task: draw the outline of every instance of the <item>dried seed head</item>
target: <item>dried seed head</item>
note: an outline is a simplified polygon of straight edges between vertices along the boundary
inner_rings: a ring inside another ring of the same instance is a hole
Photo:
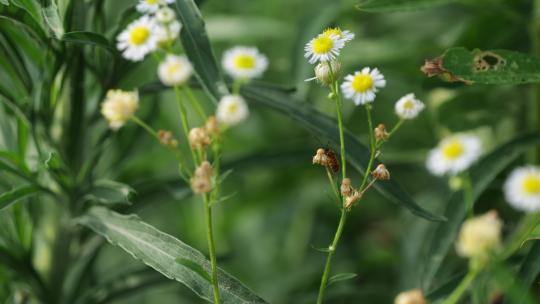
[[[352,208],[353,204],[358,201],[362,197],[362,193],[358,192],[356,189],[352,189],[351,188],[352,192],[349,196],[346,197],[345,204],[345,208],[348,209]]]
[[[445,71],[442,67],[442,60],[441,56],[433,59],[426,59],[424,65],[421,67],[421,71],[425,73],[428,77],[436,76],[437,75],[441,75],[445,73]]]
[[[178,141],[175,139],[174,139],[172,134],[170,131],[162,130],[158,130],[157,135],[159,139],[160,143],[166,146],[175,147],[178,145]]]
[[[375,179],[380,180],[389,180],[390,178],[390,173],[386,168],[384,164],[379,164],[376,168],[372,173],[372,175]]]
[[[209,116],[205,125],[206,132],[210,135],[217,135],[219,132],[219,125],[217,120],[215,116]]]
[[[388,140],[389,134],[386,130],[386,128],[384,124],[379,124],[374,130],[374,134],[377,142],[380,142]]]
[[[351,186],[351,180],[348,178],[344,178],[342,181],[340,191],[341,189],[341,195],[344,197],[349,197],[351,194],[353,190]]]
[[[413,290],[405,291],[400,293],[394,300],[394,304],[425,304],[426,302],[423,295],[422,291],[419,289],[415,289]]]
[[[204,128],[194,128],[190,130],[188,137],[191,147],[195,149],[202,149],[204,148],[211,143],[211,140],[207,132]]]
[[[317,65],[314,70],[316,78],[320,83],[325,85],[329,85],[335,81],[339,76],[341,69],[341,63],[337,61],[332,61],[330,62],[322,62]],[[330,70],[329,64],[332,68]]]
[[[324,149],[323,148],[319,148],[318,150],[317,148],[316,154],[313,158],[313,164],[318,164],[322,166],[328,166],[329,162],[329,161]]]
[[[191,180],[191,187],[194,193],[207,193],[211,191],[212,187],[212,166],[208,161],[204,161],[199,167],[197,167]]]

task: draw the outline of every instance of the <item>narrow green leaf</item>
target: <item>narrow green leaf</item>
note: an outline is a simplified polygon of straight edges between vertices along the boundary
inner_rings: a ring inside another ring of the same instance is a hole
[[[105,204],[131,204],[131,197],[136,191],[128,185],[121,183],[113,181],[107,180],[98,180],[95,184],[91,191],[84,197],[87,199],[98,203]]]
[[[204,21],[199,10],[193,0],[176,0],[176,11],[183,25],[180,37],[186,53],[195,68],[199,80],[203,88],[213,96],[216,103],[222,94],[226,94],[227,90],[221,74],[216,62],[208,37],[205,27]]]
[[[208,282],[211,283],[211,278],[208,272],[200,265],[196,263],[191,260],[183,258],[179,258],[175,260],[177,263],[189,268],[200,275],[202,277]]]
[[[58,8],[54,1],[52,1],[48,7],[42,9],[43,15],[45,21],[56,38],[59,39],[63,36],[64,32],[63,23],[60,17],[58,10]]]
[[[11,3],[21,8],[27,12],[32,18],[35,22],[43,28],[43,18],[41,14],[41,13],[42,8],[38,1],[32,0],[11,0]]]
[[[61,38],[62,41],[70,43],[83,44],[87,44],[97,46],[109,51],[113,50],[108,40],[103,36],[99,34],[93,32],[83,31],[75,31],[69,32],[64,34]]]
[[[270,108],[282,113],[288,116],[313,133],[326,139],[330,140],[332,147],[337,150],[340,144],[338,125],[335,120],[293,99],[289,94],[282,90],[263,84],[250,84],[242,88],[242,95],[251,101]],[[384,196],[391,201],[407,208],[414,214],[429,220],[438,221],[443,221],[445,218],[433,214],[416,204],[410,195],[405,192],[394,180],[390,180],[382,183],[376,183],[374,187]],[[363,174],[370,157],[369,149],[357,140],[352,133],[347,130],[345,132],[345,140],[348,164],[352,166]]]
[[[27,123],[23,120],[19,118],[18,120],[17,118],[17,126],[18,148],[19,158],[21,161],[23,165],[24,163],[26,158],[28,142],[28,134],[29,132]]]
[[[447,221],[443,223],[438,223],[431,238],[428,242],[427,251],[427,256],[424,263],[423,278],[424,290],[431,287],[436,274],[440,267],[447,253],[451,249],[458,233],[460,225],[465,218],[467,213],[462,192],[456,192],[449,199],[445,213]],[[534,146],[540,144],[540,135],[536,134],[520,137],[505,144],[496,149],[484,157],[469,170],[472,182],[473,190],[473,198],[475,202],[496,177],[499,174],[529,148]]]
[[[34,185],[23,186],[19,187],[7,192],[2,193],[0,196],[0,210],[4,209],[14,203],[23,198],[36,194],[42,190]]]
[[[337,282],[348,280],[355,278],[358,275],[354,273],[341,273],[339,274],[333,275],[333,276],[329,278],[327,285],[330,285]]]
[[[8,0],[0,0],[0,4],[2,4],[8,6],[9,6],[9,4]]]
[[[79,218],[79,222],[105,237],[111,243],[122,248],[136,259],[140,260],[169,278],[184,284],[200,297],[211,302],[213,297],[211,286],[207,280],[190,267],[177,263],[177,258],[188,260],[198,265],[207,272],[210,272],[210,264],[203,254],[177,239],[156,229],[133,215],[129,216],[122,215],[102,207],[92,207],[84,217]],[[245,303],[266,303],[263,299],[257,296],[234,277],[220,269],[218,275],[222,303],[236,304]]]
[[[504,294],[509,303],[531,304],[535,303],[533,300],[528,288],[519,280],[517,278],[513,271],[506,265],[502,264],[497,264],[491,269],[489,277],[494,279],[500,289]]]
[[[482,51],[477,49],[470,51],[462,47],[457,47],[446,50],[443,55],[439,57],[427,62],[422,69],[428,76],[441,75],[445,81],[457,81],[464,82],[468,84],[514,84],[535,83],[540,82],[540,58],[527,54],[506,50],[494,50]]]
[[[403,11],[409,11],[414,10],[425,9],[434,7],[455,2],[458,0],[361,0],[356,6],[356,8],[362,11],[369,12],[380,12]]]

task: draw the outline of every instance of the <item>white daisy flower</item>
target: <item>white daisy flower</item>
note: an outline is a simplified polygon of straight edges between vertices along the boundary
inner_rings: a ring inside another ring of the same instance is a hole
[[[418,116],[418,114],[426,107],[420,100],[416,99],[414,94],[411,93],[406,95],[399,99],[395,105],[395,111],[398,116],[402,119],[412,119]]]
[[[305,45],[305,58],[309,58],[309,61],[312,65],[318,61],[323,62],[329,61],[334,59],[338,56],[340,51],[344,46],[345,42],[337,36],[335,35],[326,36],[326,35],[321,34],[314,38]]]
[[[426,165],[429,171],[434,175],[441,176],[448,173],[452,175],[455,175],[466,170],[480,157],[482,148],[481,141],[476,135],[456,134],[442,140],[437,147],[430,151],[427,160]]]
[[[162,7],[155,13],[155,17],[158,22],[163,24],[167,24],[170,23],[175,20],[176,15],[175,14],[174,10],[168,7]]]
[[[222,65],[226,73],[235,78],[253,78],[260,77],[266,70],[268,66],[268,60],[266,56],[259,52],[257,48],[253,47],[237,46],[225,51],[222,60]]]
[[[513,207],[519,210],[527,212],[534,212],[540,210],[540,167],[534,166],[526,166],[514,169],[504,184],[504,191],[506,199]]]
[[[117,47],[122,53],[125,58],[134,61],[140,61],[149,53],[155,50],[157,46],[156,26],[155,19],[145,15],[129,24],[125,30],[118,35],[117,40]]]
[[[101,114],[107,119],[110,129],[117,130],[125,124],[128,119],[132,117],[138,108],[139,104],[139,99],[138,92],[136,91],[109,90],[104,101],[101,105]]]
[[[328,37],[334,35],[339,39],[346,43],[347,42],[353,40],[355,36],[355,34],[347,30],[343,31],[338,27],[334,27],[336,28],[327,28],[327,29],[323,31],[322,35]]]
[[[350,99],[357,105],[364,105],[374,101],[378,88],[383,88],[387,84],[383,74],[380,73],[377,68],[372,69],[365,67],[359,72],[355,72],[354,75],[347,75],[344,82],[341,86],[345,98]]]
[[[142,13],[156,13],[160,8],[160,7],[174,2],[174,0],[139,0],[139,2],[136,7],[137,11],[141,12]]]
[[[175,55],[167,55],[164,61],[159,64],[158,71],[158,75],[162,83],[168,86],[172,86],[181,85],[187,82],[193,73],[193,69],[192,65],[189,61],[186,56],[182,55],[179,56]]]
[[[239,95],[227,95],[222,97],[218,105],[216,113],[217,120],[221,123],[228,125],[235,125],[246,119],[249,114],[249,111],[246,103],[243,97]]]
[[[501,230],[503,225],[501,220],[498,217],[496,211],[489,211],[488,213],[467,220],[462,224],[456,244],[456,251],[460,256],[468,258],[485,258],[491,252],[499,247],[501,243]]]
[[[174,21],[168,24],[161,24],[156,27],[156,38],[157,40],[159,45],[162,46],[162,44],[166,44],[172,42],[177,39],[182,28],[182,24],[177,21]]]

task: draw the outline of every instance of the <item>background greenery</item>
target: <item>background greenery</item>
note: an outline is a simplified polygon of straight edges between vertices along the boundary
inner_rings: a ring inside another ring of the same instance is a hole
[[[324,89],[303,79],[312,77],[312,68],[303,57],[303,44],[327,26],[336,25],[356,33],[356,38],[342,53],[344,74],[367,66],[380,68],[389,83],[378,95],[374,107],[374,121],[392,125],[397,119],[393,112],[394,101],[412,91],[428,105],[418,120],[406,123],[380,156],[394,177],[420,205],[436,214],[444,214],[449,205],[462,202],[447,188],[447,181],[428,174],[423,163],[427,152],[447,133],[472,130],[482,136],[487,152],[537,126],[540,114],[533,105],[537,85],[467,85],[428,78],[419,70],[425,59],[438,56],[453,45],[471,49],[507,49],[528,53],[538,52],[534,1],[518,0],[435,1],[427,8],[401,11],[366,12],[355,8],[356,1],[293,0],[225,1],[198,1],[217,60],[225,49],[238,44],[255,45],[270,58],[270,67],[263,80],[293,90],[291,102],[312,106],[331,117],[335,113]],[[33,128],[59,146],[48,145],[42,149],[52,151],[48,162],[38,156],[32,144],[26,157],[31,168],[75,174],[84,170],[85,160],[98,153],[99,159],[92,168],[93,178],[119,181],[135,190],[130,206],[114,206],[120,213],[136,213],[145,221],[206,253],[201,203],[179,179],[173,156],[133,123],[110,135],[96,108],[106,87],[140,88],[143,98],[139,114],[155,128],[171,129],[180,138],[179,120],[171,92],[156,90],[156,63],[151,58],[135,66],[115,59],[112,71],[110,55],[101,48],[46,39],[49,43],[58,45],[65,58],[36,47],[17,25],[4,16],[0,20],[0,91],[4,105],[0,108],[1,148],[8,151],[26,151],[19,110],[32,122],[36,114],[46,129]],[[270,303],[314,303],[325,255],[313,249],[330,244],[339,215],[322,169],[310,164],[317,147],[332,145],[327,138],[307,131],[296,120],[252,101],[250,119],[226,134],[223,166],[234,169],[223,185],[223,194],[236,194],[214,209],[218,263]],[[432,258],[432,240],[442,225],[419,218],[372,191],[351,214],[334,261],[333,273],[348,272],[359,274],[354,279],[334,284],[327,290],[327,303],[390,303],[400,290],[422,287],[429,292],[465,270],[466,260],[457,257],[451,247],[433,282],[426,282],[426,270]],[[47,195],[38,195],[0,211],[1,246],[23,260],[28,257],[39,271],[49,275],[51,282],[63,282],[76,263],[60,257],[67,248],[57,242],[65,235],[64,223],[85,236],[78,240],[94,239],[99,250],[81,288],[66,291],[90,296],[89,303],[204,303],[188,289],[152,271],[120,249],[109,245],[75,223],[65,212],[66,205]],[[121,29],[135,1],[82,1],[87,9],[74,12],[68,23],[72,30],[96,31],[112,42],[117,29]],[[476,214],[496,208],[504,221],[507,236],[515,228],[522,215],[508,208],[500,190],[509,164],[496,171],[476,205]],[[13,261],[3,259],[0,268],[0,296],[7,304],[26,294],[27,284],[13,273]],[[365,112],[346,101],[344,111],[347,128],[367,144]],[[46,64],[52,71],[68,59],[90,66],[82,72],[76,64],[65,65],[65,75],[73,75],[70,90],[46,91],[59,81],[40,70]],[[506,263],[505,269],[518,269],[521,262],[530,252],[531,241]],[[2,170],[1,189],[5,192],[20,184],[22,179]],[[0,9],[1,14],[26,23],[29,17],[12,5]],[[505,291],[507,272],[493,271],[495,289]],[[503,154],[501,159],[511,164],[523,163],[523,157]],[[82,115],[85,124],[64,118],[75,113]],[[59,106],[53,97],[42,103],[43,96],[58,97]],[[209,110],[211,101],[200,93]],[[64,111],[46,111],[62,105]],[[81,214],[72,204],[72,215]],[[86,15],[81,24],[76,14]],[[540,292],[535,283],[532,293]],[[61,165],[53,165],[57,156]]]

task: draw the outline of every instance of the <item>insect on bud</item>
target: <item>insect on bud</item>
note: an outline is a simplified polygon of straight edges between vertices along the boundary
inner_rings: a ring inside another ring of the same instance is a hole
[[[388,140],[389,134],[386,130],[386,128],[384,124],[379,124],[374,130],[374,134],[377,142],[380,142]]]
[[[211,191],[212,187],[212,166],[208,161],[204,161],[199,167],[197,167],[191,180],[191,187],[194,193],[207,193]]]
[[[206,132],[211,135],[217,135],[219,132],[219,125],[217,120],[215,116],[209,116],[205,125]]]
[[[353,190],[351,186],[351,180],[348,178],[344,178],[342,181],[340,190],[343,197],[349,197],[351,194]]]
[[[211,140],[207,132],[204,128],[195,128],[191,129],[188,136],[189,142],[192,148],[197,149],[202,149],[204,148],[211,143]]]
[[[389,180],[390,178],[390,173],[386,168],[384,164],[379,164],[376,168],[372,173],[372,175],[375,179],[380,180]]]
[[[158,139],[159,137],[159,142],[163,145],[172,147],[176,147],[178,145],[178,141],[175,139],[174,139],[172,134],[170,131],[162,130],[158,130],[157,135]]]
[[[335,60],[330,62],[322,62],[317,65],[314,70],[316,78],[318,82],[325,85],[329,85],[333,83],[339,76],[341,68],[341,64]]]

